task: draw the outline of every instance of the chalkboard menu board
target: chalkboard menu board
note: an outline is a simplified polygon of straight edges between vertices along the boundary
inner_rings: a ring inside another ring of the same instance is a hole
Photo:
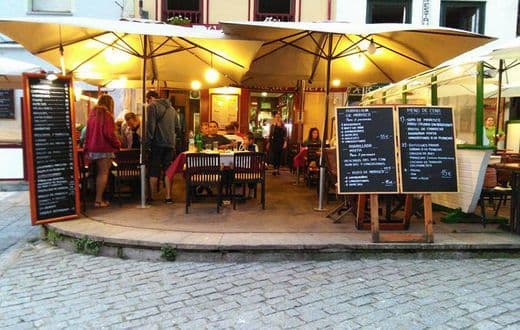
[[[0,119],[15,119],[15,115],[14,94],[14,90],[10,89],[0,89]]]
[[[457,173],[455,153],[455,141],[452,108],[442,107],[399,106],[398,110],[401,174],[402,192],[457,192]]]
[[[73,136],[73,115],[71,99],[71,78],[63,77],[53,81],[46,80],[44,75],[36,74],[25,74],[24,78],[25,108],[25,117],[27,149],[28,170],[31,198],[31,218],[33,224],[69,219],[77,217],[79,213],[78,174],[75,164],[75,148]]]
[[[394,107],[346,107],[344,108],[336,108],[338,169],[338,193],[389,193],[398,191],[393,112]]]

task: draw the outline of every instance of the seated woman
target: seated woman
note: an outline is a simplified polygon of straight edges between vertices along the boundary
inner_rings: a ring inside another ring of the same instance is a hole
[[[319,146],[321,145],[321,141],[319,137],[319,132],[318,128],[314,127],[309,130],[308,139],[303,142],[303,146],[307,147],[312,146]]]

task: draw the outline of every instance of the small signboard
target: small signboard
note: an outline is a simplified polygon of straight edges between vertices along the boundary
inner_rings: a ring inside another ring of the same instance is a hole
[[[14,94],[14,90],[12,89],[0,89],[0,119],[15,119],[15,113]]]
[[[458,180],[455,153],[455,135],[453,121],[453,113],[451,107],[398,106],[399,130],[399,146],[402,192],[407,193],[434,192],[457,192]]]
[[[70,77],[60,77],[53,81],[46,80],[44,74],[23,74],[25,110],[24,119],[27,163],[31,205],[31,221],[33,225],[49,222],[77,218],[79,214],[78,170],[75,157],[76,149],[73,136],[74,114],[71,100],[72,92],[72,82]]]
[[[347,194],[368,193],[398,193],[397,170],[395,148],[395,139],[393,114],[394,108],[390,106],[385,107],[348,107],[336,109],[336,119],[338,144],[337,148],[338,158],[338,185],[339,193]]]

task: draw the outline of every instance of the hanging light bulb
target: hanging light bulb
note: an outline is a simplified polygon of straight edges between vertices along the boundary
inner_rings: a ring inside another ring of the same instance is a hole
[[[355,71],[359,71],[359,70],[363,69],[363,68],[365,64],[365,59],[363,55],[361,54],[356,54],[358,55],[353,55],[349,57],[349,61],[350,61],[352,66]]]
[[[370,39],[370,43],[368,47],[367,48],[367,53],[371,55],[374,55],[376,53],[377,49],[376,45],[373,41],[373,39]]]
[[[206,81],[210,83],[215,83],[219,78],[219,73],[213,68],[212,53],[211,56],[211,67],[206,71],[205,76]]]
[[[210,83],[214,83],[219,80],[219,75],[217,71],[215,69],[211,68],[206,71],[205,76],[206,81],[207,81]]]
[[[336,79],[332,80],[332,84],[335,88],[336,87],[340,86],[341,82],[339,79]]]

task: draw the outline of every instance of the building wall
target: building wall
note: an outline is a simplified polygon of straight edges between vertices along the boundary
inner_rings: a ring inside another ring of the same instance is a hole
[[[517,12],[518,0],[489,0],[476,2],[486,2],[485,27],[484,34],[500,38],[514,38],[516,35]],[[412,0],[412,24],[439,26],[441,6],[441,0]],[[367,0],[344,0],[334,2],[334,19],[338,21],[344,21],[356,23],[366,23]],[[461,2],[468,1],[468,0],[458,0]]]
[[[329,0],[301,0],[299,5],[301,5],[301,9],[298,9],[297,14],[302,13],[298,20],[306,22],[319,21],[323,21],[328,19],[329,5],[328,7]]]
[[[216,24],[220,21],[241,21],[248,20],[249,15],[248,10],[253,10],[254,1],[234,0],[211,0],[207,9],[205,7],[204,15],[205,18],[208,17],[207,24]],[[203,1],[205,6],[206,6],[206,1]]]

